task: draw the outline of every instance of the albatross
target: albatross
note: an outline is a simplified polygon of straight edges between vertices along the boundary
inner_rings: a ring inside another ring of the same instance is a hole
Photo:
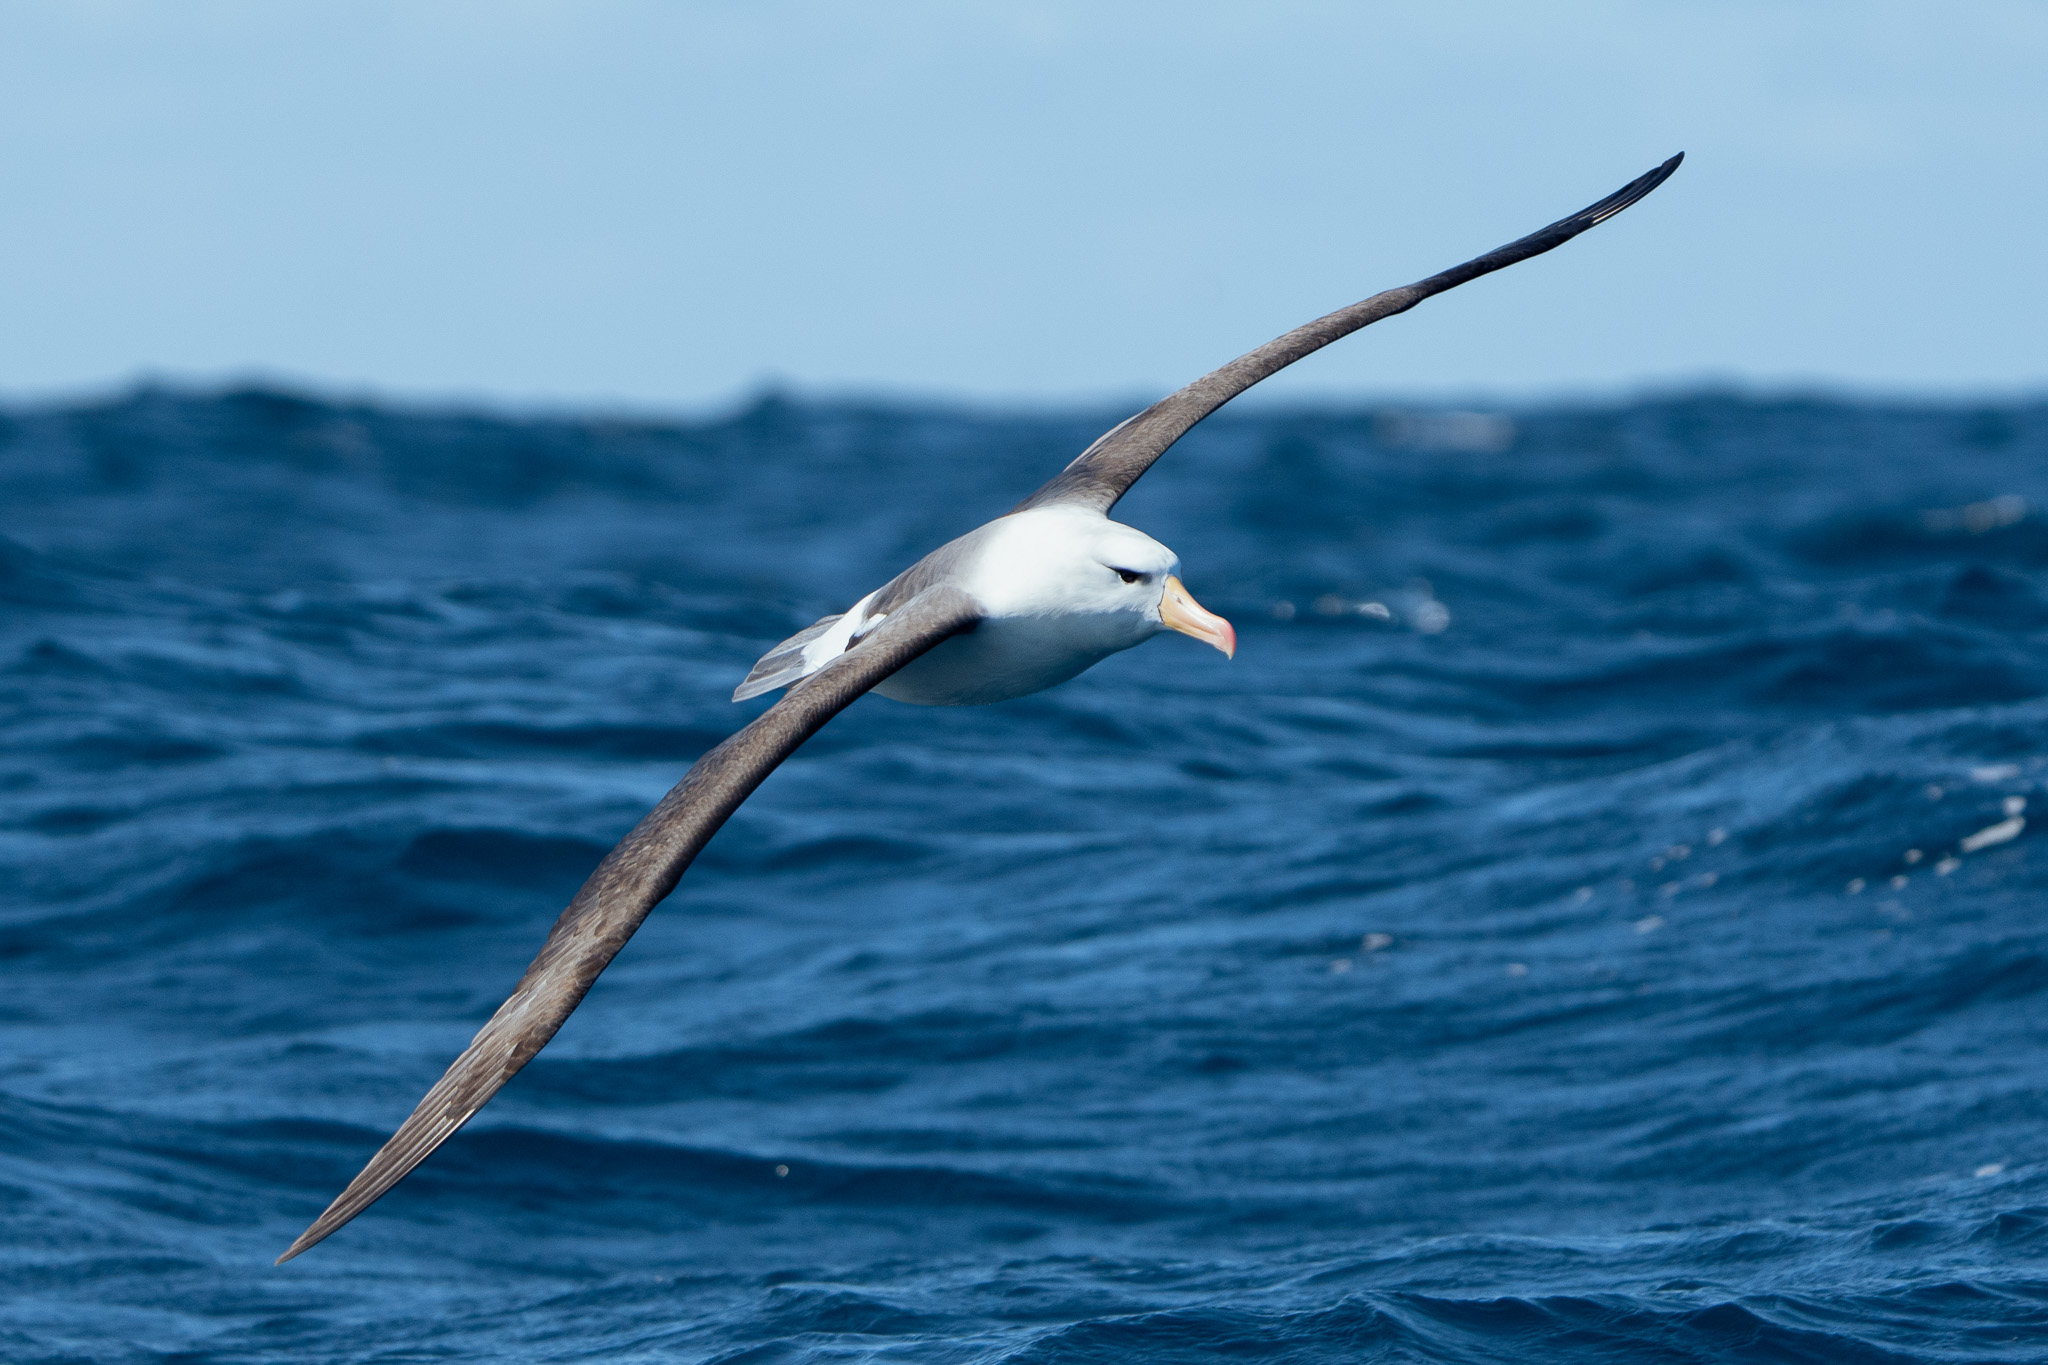
[[[923,705],[981,705],[1043,691],[1163,631],[1179,632],[1233,656],[1237,640],[1229,622],[1200,606],[1178,578],[1179,560],[1168,547],[1107,515],[1149,466],[1194,425],[1252,385],[1346,335],[1471,280],[1548,251],[1638,202],[1678,169],[1682,152],[1597,203],[1503,247],[1418,282],[1381,293],[1312,321],[1223,366],[1115,426],[1010,512],[935,550],[842,613],[822,619],[764,655],[733,694],[737,702],[786,688],[769,710],[708,752],[601,862],[566,908],[514,990],[399,1128],[324,1212],[278,1258],[280,1264],[322,1241],[379,1199],[447,1140],[546,1045],[653,908],[670,894],[696,855],[761,782],[824,724],[867,691]]]

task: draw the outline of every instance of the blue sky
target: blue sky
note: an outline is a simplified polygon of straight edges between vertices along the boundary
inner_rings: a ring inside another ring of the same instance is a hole
[[[805,391],[1039,403],[1143,397],[1174,386],[1309,317],[1471,256],[1577,208],[1683,148],[1687,166],[1645,204],[1565,248],[1371,329],[1271,382],[1270,397],[1602,394],[1704,382],[1933,394],[2048,390],[2048,5],[2036,0],[1895,4],[1880,0],[1247,3],[575,0],[0,3],[0,395],[67,394],[150,376],[203,384],[251,374],[385,396],[686,409],[722,404],[771,381]]]

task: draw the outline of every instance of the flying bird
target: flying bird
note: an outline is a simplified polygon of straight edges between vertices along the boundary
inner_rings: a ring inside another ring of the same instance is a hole
[[[788,689],[766,712],[703,756],[645,818],[606,856],[572,900],[512,993],[363,1170],[278,1259],[288,1261],[324,1239],[376,1201],[448,1139],[545,1046],[652,909],[671,892],[696,855],[762,780],[837,713],[868,691],[924,705],[979,705],[1030,694],[1072,678],[1101,660],[1166,630],[1183,633],[1233,655],[1236,642],[1232,625],[1199,605],[1180,581],[1173,551],[1107,514],[1151,464],[1193,426],[1242,391],[1335,340],[1464,283],[1552,249],[1646,197],[1678,168],[1682,152],[1598,203],[1501,248],[1416,283],[1383,292],[1306,324],[1227,364],[1117,425],[1010,512],[935,550],[841,614],[822,619],[764,655],[733,694],[736,701]]]

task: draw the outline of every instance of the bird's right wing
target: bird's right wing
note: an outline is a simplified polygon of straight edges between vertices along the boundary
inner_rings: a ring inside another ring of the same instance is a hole
[[[800,682],[768,711],[702,757],[675,788],[605,857],[558,920],[518,986],[402,1125],[331,1205],[278,1260],[288,1260],[327,1237],[383,1195],[455,1132],[551,1039],[600,974],[656,905],[669,894],[697,853],[768,774],[839,711],[893,673],[953,635],[974,629],[980,618],[979,604],[958,589],[943,585],[928,588],[890,613],[854,646]]]
[[[1371,323],[1408,310],[1426,298],[1550,250],[1641,200],[1672,174],[1683,160],[1682,152],[1601,201],[1510,244],[1417,283],[1381,293],[1298,328],[1216,370],[1114,427],[1060,473],[1012,510],[1017,512],[1053,503],[1077,503],[1106,513],[1165,450],[1205,417],[1248,388],[1307,355]]]

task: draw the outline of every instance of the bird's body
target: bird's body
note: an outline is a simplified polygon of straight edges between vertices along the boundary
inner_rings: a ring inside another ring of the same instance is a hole
[[[653,907],[668,895],[697,853],[763,779],[824,723],[867,691],[924,705],[980,705],[1049,688],[1162,631],[1178,631],[1233,653],[1232,627],[1196,604],[1177,578],[1178,557],[1150,537],[1106,515],[1139,476],[1187,430],[1236,394],[1324,345],[1450,288],[1552,249],[1641,199],[1677,169],[1678,156],[1607,198],[1529,236],[1428,279],[1380,294],[1306,324],[1216,370],[1113,428],[1017,508],[934,551],[840,615],[825,618],[764,655],[735,693],[735,701],[786,688],[785,697],[698,761],[671,792],[607,855],[564,911],[517,987],[396,1132],[280,1260],[289,1259],[322,1240],[378,1199],[464,1124],[546,1044]]]
[[[1014,512],[942,547],[838,616],[830,617],[767,653],[734,695],[740,701],[809,676],[864,638],[909,593],[942,583],[966,594],[981,615],[974,629],[948,639],[871,689],[895,700],[925,705],[983,705],[1023,696],[1064,682],[1116,652],[1133,647],[1163,630],[1179,629],[1233,652],[1235,635],[1221,619],[1180,605],[1193,600],[1167,586],[1179,566],[1178,556],[1150,537],[1083,505],[1059,504]]]

